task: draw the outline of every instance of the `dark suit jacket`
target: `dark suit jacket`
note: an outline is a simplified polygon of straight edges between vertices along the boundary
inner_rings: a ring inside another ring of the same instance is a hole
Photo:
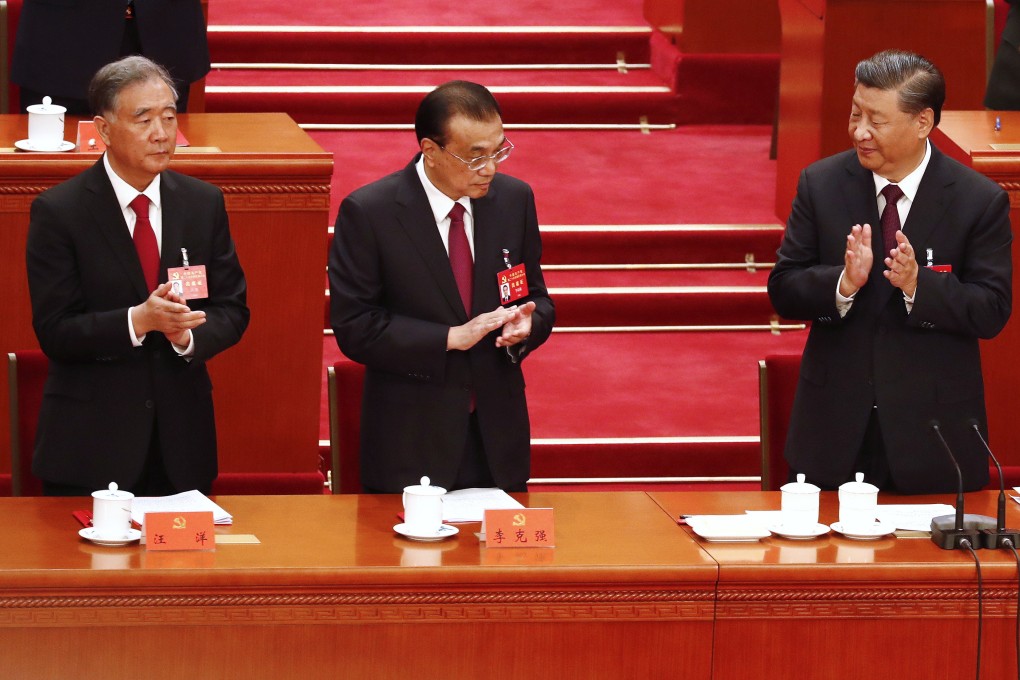
[[[361,476],[364,486],[394,493],[428,475],[435,485],[447,487],[454,482],[466,440],[471,392],[475,394],[478,420],[493,478],[501,488],[525,483],[530,475],[530,432],[523,373],[504,348],[495,347],[496,331],[467,351],[446,351],[448,329],[500,305],[496,274],[505,269],[501,249],[509,250],[512,264],[525,263],[531,301],[536,301],[532,331],[520,359],[546,341],[554,322],[554,306],[548,296],[540,268],[541,245],[533,194],[525,182],[497,173],[486,197],[472,202],[475,228],[474,309],[465,311],[430,205],[412,161],[406,168],[352,193],[341,204],[329,261],[332,325],[340,348],[349,358],[367,365],[362,408]]]
[[[882,236],[872,173],[860,166],[853,149],[822,160],[804,169],[768,290],[775,309],[784,318],[810,320],[812,324],[804,353],[785,454],[791,465],[811,481],[831,486],[850,477],[872,408],[875,404],[893,479],[900,490],[909,493],[955,491],[957,474],[929,424],[937,419],[963,471],[966,488],[977,489],[988,482],[988,458],[966,421],[975,417],[984,429],[985,415],[978,338],[992,338],[1003,328],[1011,313],[1011,237],[1007,194],[992,181],[948,158],[932,146],[932,155],[903,228],[917,255],[920,270],[912,313],[907,314],[901,292],[883,278]],[[870,279],[858,293],[847,316],[841,319],[834,303],[837,284],[843,266],[847,235],[854,224],[873,224],[874,265]],[[951,265],[950,274],[926,268],[929,247],[936,265]]]
[[[989,75],[984,102],[985,107],[996,110],[1020,110],[1020,4],[1015,0],[1009,0],[1010,6],[993,66]]]
[[[245,280],[231,240],[222,194],[216,187],[168,170],[161,177],[163,220],[160,281],[167,281],[167,268],[181,266],[181,247],[187,248],[191,265],[206,264],[209,299],[189,301],[191,308],[206,310],[208,321],[194,330],[195,355],[190,361],[178,356],[163,333],[149,332],[140,348],[132,347],[127,324],[128,308],[143,302],[148,295],[137,253],[101,160],[79,175],[42,193],[32,204],[27,247],[27,264],[35,333],[51,363],[38,424],[33,471],[40,478],[57,483],[104,488],[113,480],[126,489],[138,480],[155,428],[170,480],[180,489],[207,488],[217,474],[216,445],[211,386],[205,361],[238,341],[249,322]]]
[[[103,66],[118,59],[124,32],[126,0],[25,0],[19,20],[12,60],[11,80],[17,84],[48,95],[86,99],[88,85],[93,75]],[[144,55],[167,68],[177,81],[191,83],[203,77],[210,69],[210,63],[205,23],[200,0],[138,0],[134,3],[136,23]]]

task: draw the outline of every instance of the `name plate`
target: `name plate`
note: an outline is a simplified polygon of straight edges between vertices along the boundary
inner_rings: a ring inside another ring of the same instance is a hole
[[[145,514],[145,544],[147,550],[163,551],[214,550],[216,542],[212,511],[202,512],[154,512]]]
[[[485,521],[486,545],[490,548],[544,548],[555,547],[555,536],[553,508],[527,508],[525,509],[509,509],[485,510]]]
[[[101,152],[105,151],[106,147],[96,128],[94,121],[89,120],[87,121],[80,121],[78,125],[76,145],[77,150],[81,152]]]

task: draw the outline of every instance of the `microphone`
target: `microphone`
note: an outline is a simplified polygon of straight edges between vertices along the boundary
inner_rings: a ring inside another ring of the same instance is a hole
[[[996,525],[994,529],[982,529],[985,548],[994,549],[1006,547],[1005,543],[1007,539],[1011,542],[1012,546],[1020,545],[1020,530],[1006,528],[1005,512],[1006,500],[1004,489],[1004,479],[1001,466],[980,431],[979,424],[976,419],[972,418],[966,422],[978,437],[997,468],[1000,482],[1000,493],[998,499]]]
[[[950,550],[968,546],[962,545],[964,541],[975,549],[983,546],[980,528],[991,528],[987,525],[980,526],[980,516],[971,515],[965,516],[962,472],[949,446],[941,432],[939,421],[934,419],[929,422],[931,428],[940,441],[955,469],[958,481],[958,487],[955,518],[951,515],[934,517],[931,522],[931,539],[939,548]],[[989,522],[995,522],[990,518],[986,518]]]

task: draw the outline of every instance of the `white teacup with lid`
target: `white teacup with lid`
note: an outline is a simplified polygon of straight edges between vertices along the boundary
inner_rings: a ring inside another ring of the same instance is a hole
[[[429,477],[425,476],[420,479],[420,484],[405,487],[403,491],[404,523],[406,529],[409,534],[421,536],[428,536],[437,533],[442,526],[443,496],[446,492],[444,488],[431,485]]]
[[[797,481],[788,483],[781,487],[781,503],[780,522],[783,527],[797,531],[807,532],[813,530],[818,523],[819,513],[820,488],[813,484],[807,483],[805,474],[797,474]]]
[[[839,507],[839,520],[843,528],[850,531],[859,530],[866,530],[874,526],[876,522],[877,503],[879,488],[864,481],[864,474],[858,471],[855,475],[855,481],[847,482],[840,486],[838,491]]]
[[[127,491],[119,490],[116,482],[111,482],[108,489],[93,492],[93,516],[92,523],[97,538],[115,539],[126,538],[131,527],[131,506],[134,494]]]
[[[48,96],[43,98],[42,104],[27,106],[28,118],[28,141],[34,149],[41,151],[58,151],[64,142],[64,124],[66,107],[52,104],[52,99]]]

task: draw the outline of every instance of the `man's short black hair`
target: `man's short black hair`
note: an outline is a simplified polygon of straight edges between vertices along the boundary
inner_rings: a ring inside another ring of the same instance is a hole
[[[449,120],[460,114],[475,121],[488,121],[496,117],[502,117],[499,105],[489,90],[483,86],[472,82],[456,80],[442,84],[427,95],[420,104],[415,117],[415,129],[419,145],[423,139],[429,138],[441,146],[446,145]]]
[[[902,50],[886,50],[858,63],[855,70],[856,84],[883,90],[894,90],[898,92],[899,108],[904,112],[916,115],[926,108],[931,108],[934,113],[934,125],[938,125],[945,98],[946,88],[943,74],[934,64],[922,56]]]

